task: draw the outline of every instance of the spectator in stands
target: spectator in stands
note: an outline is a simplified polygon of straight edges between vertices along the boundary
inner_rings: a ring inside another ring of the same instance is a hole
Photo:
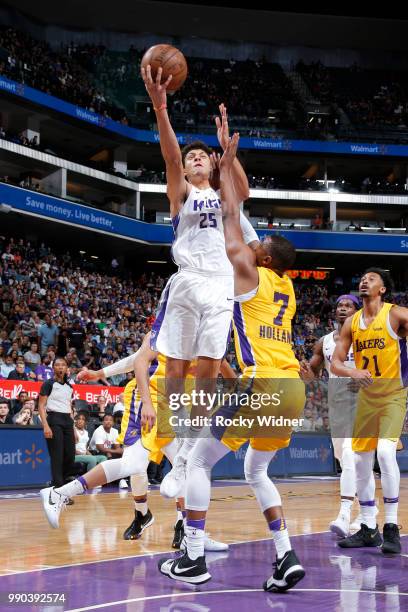
[[[122,413],[123,415],[124,409],[124,392],[120,393],[118,397],[118,401],[115,404],[113,410],[113,415],[115,415],[118,413]]]
[[[41,363],[35,370],[35,374],[38,381],[45,381],[51,379],[53,376],[53,369],[51,365],[51,359],[49,354],[45,354],[41,359]]]
[[[38,333],[41,349],[41,355],[45,354],[51,345],[56,346],[58,342],[58,327],[53,323],[49,314],[44,315],[44,323],[40,327]]]
[[[26,391],[20,391],[17,397],[17,399],[12,400],[12,414],[15,414],[21,410],[26,399],[28,399],[28,392]]]
[[[27,398],[23,403],[23,408],[28,409],[30,410],[31,414],[31,424],[35,426],[39,426],[42,427],[42,423],[39,414],[38,403],[39,402],[31,398]]]
[[[9,373],[8,378],[9,380],[13,380],[28,381],[30,377],[26,374],[24,361],[18,361],[17,363],[16,361],[15,369],[14,369]]]
[[[10,402],[6,399],[4,397],[0,397],[0,425],[5,424],[5,425],[9,424],[13,424],[13,422],[12,418],[10,414]]]
[[[23,405],[22,409],[13,417],[13,420],[14,424],[22,426],[31,426],[34,424],[32,418],[32,414],[30,408]]]
[[[68,334],[69,348],[75,348],[80,360],[82,358],[84,351],[84,345],[86,337],[85,331],[81,325],[80,320],[76,319],[72,327],[68,330]]]
[[[38,345],[36,342],[30,344],[30,350],[24,353],[24,358],[25,362],[30,369],[35,372],[36,368],[41,365],[41,357],[38,352]]]
[[[4,363],[1,365],[0,370],[0,376],[3,378],[8,378],[10,373],[14,371],[15,369],[15,364],[11,355],[6,355],[4,359]]]
[[[105,414],[102,421],[102,424],[95,430],[89,443],[89,449],[95,453],[105,455],[108,459],[117,457],[123,455],[123,449],[116,442],[119,432],[113,426],[114,420],[112,414]]]
[[[105,414],[110,413],[108,414],[113,414],[113,409],[112,404],[108,403],[106,396],[102,395],[99,395],[96,404],[93,404],[91,408],[93,412],[98,414],[98,415],[101,421],[105,415]]]
[[[79,412],[75,417],[74,421],[75,447],[75,458],[76,462],[85,463],[88,471],[101,462],[105,461],[107,459],[106,454],[94,455],[88,450],[89,434],[87,430],[87,415],[83,412]]]

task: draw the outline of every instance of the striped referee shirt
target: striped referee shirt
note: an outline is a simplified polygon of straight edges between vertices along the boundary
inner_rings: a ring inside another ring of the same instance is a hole
[[[42,384],[40,391],[40,396],[48,396],[46,407],[47,412],[56,412],[70,414],[71,412],[71,403],[73,392],[73,388],[66,379],[61,383],[53,379],[49,379]]]

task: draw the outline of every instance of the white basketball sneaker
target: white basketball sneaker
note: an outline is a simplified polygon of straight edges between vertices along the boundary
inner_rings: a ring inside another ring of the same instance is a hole
[[[225,543],[217,541],[209,537],[206,532],[204,542],[204,552],[217,552],[226,551],[229,549],[229,545]],[[188,537],[184,536],[180,546],[180,550],[185,551],[187,550],[187,538]]]
[[[349,535],[350,523],[350,516],[341,512],[336,519],[336,520],[331,522],[329,526],[330,531],[341,537],[345,537]]]
[[[65,509],[69,501],[69,497],[56,492],[54,487],[48,487],[41,490],[40,494],[45,514],[51,527],[55,528],[55,529],[59,527],[59,518],[62,510]]]

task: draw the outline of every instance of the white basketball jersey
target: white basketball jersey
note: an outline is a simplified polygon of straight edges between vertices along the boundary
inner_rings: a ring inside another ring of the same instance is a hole
[[[180,268],[216,275],[233,276],[232,266],[226,254],[220,196],[211,188],[200,190],[193,186],[187,199],[177,215],[172,220],[175,236],[172,248],[172,255],[175,262]],[[255,231],[241,212],[241,226],[244,234],[244,238],[247,243],[258,239]]]
[[[325,368],[328,373],[330,378],[339,378],[331,370],[331,363],[336,345],[334,338],[334,332],[331,332],[323,337],[323,352]],[[348,355],[344,363],[345,366],[351,368],[355,368],[355,364],[354,360],[353,349],[351,345]]]

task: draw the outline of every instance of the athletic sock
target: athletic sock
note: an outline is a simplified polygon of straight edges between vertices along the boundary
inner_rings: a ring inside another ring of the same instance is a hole
[[[274,520],[268,523],[274,542],[276,549],[277,554],[277,558],[280,559],[285,555],[285,553],[291,550],[291,546],[288,531],[286,527],[286,523],[283,517]]]
[[[147,494],[146,496],[137,500],[135,499],[134,501],[135,505],[135,509],[137,512],[141,512],[141,513],[144,517],[147,513],[148,509],[147,498]]]
[[[368,501],[360,501],[361,517],[361,522],[367,525],[370,529],[374,529],[376,526],[376,513],[375,500]]]
[[[58,493],[70,497],[83,494],[88,488],[87,484],[84,478],[81,475],[79,478],[60,487],[54,490]]]
[[[186,531],[187,541],[187,548],[188,556],[191,560],[195,560],[199,557],[204,556],[205,525],[205,519],[199,520],[195,520],[187,519]]]
[[[384,501],[385,523],[398,524],[398,503],[399,499],[398,497],[394,498],[389,498],[383,497]]]
[[[345,499],[341,499],[340,512],[340,514],[343,514],[350,518],[352,505],[353,505],[353,500]]]

